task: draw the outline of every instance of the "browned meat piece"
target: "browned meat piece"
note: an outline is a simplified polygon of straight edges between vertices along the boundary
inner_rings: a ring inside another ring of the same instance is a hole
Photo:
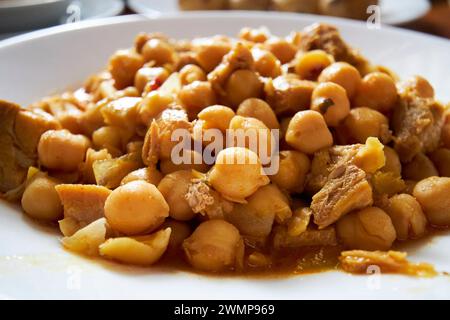
[[[61,228],[66,236],[77,231],[78,228],[81,228],[100,218],[104,217],[104,204],[111,191],[105,187],[93,185],[62,184],[55,187],[56,190],[60,198],[64,208],[64,219],[61,221],[71,221],[71,224],[76,225],[70,232],[64,232],[63,228]]]
[[[37,155],[37,146],[40,136],[47,130],[60,128],[59,123],[50,115],[41,110],[32,111],[23,109],[17,105],[0,99],[0,192],[6,192],[18,187],[25,179],[29,167],[36,163]]]
[[[346,251],[342,252],[340,258],[341,266],[346,272],[360,274],[370,274],[376,271],[370,269],[370,267],[377,266],[382,273],[397,273],[418,276],[432,277],[438,275],[433,267],[434,266],[424,263],[417,263],[419,264],[410,263],[407,259],[407,254],[403,252],[391,251],[386,252],[378,251],[372,251],[355,250],[351,251]]]
[[[222,62],[212,71],[208,75],[208,79],[216,93],[222,96],[226,95],[224,87],[226,82],[233,72],[240,69],[248,69],[252,70],[254,63],[253,57],[251,51],[242,43],[238,42],[232,49],[231,51],[224,56]]]
[[[303,110],[308,109],[310,105],[312,92],[316,86],[314,82],[303,80],[290,76],[280,76],[272,80],[269,80],[265,85],[264,90],[266,95],[266,99],[277,115],[286,115],[288,116],[293,115],[297,112]]]
[[[332,172],[338,167],[349,164],[352,164],[357,153],[363,145],[361,144],[353,144],[355,145],[335,146],[315,152],[310,171],[307,177],[306,189],[309,193],[314,194],[318,192],[326,183],[331,172]]]
[[[311,206],[314,216],[314,222],[322,229],[337,221],[341,217],[352,210],[359,209],[372,205],[373,201],[372,193],[372,189],[366,178],[366,173],[354,165],[342,165],[334,170],[330,175],[327,182],[321,190],[313,196]]]
[[[394,146],[402,162],[410,162],[419,152],[428,153],[433,151],[439,146],[439,142],[442,128],[444,123],[444,107],[431,98],[421,98],[415,95],[410,94],[400,95],[400,103],[394,110],[391,124],[395,135],[394,140],[395,144]]]
[[[225,214],[233,210],[233,203],[230,202],[222,198],[219,193],[209,187],[203,180],[199,179],[195,179],[189,186],[188,191],[185,196],[186,200],[187,200],[189,205],[195,213],[201,213],[202,215],[206,215],[211,219],[223,219]]]
[[[299,235],[295,236],[290,236],[287,230],[284,226],[279,226],[275,228],[274,233],[273,243],[275,248],[291,248],[307,246],[333,246],[337,245],[337,241],[336,234],[334,227],[329,227],[322,230],[318,230],[310,228],[304,232]]]

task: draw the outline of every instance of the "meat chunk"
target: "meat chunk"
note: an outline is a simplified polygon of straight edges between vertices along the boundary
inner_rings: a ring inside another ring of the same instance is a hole
[[[27,174],[28,168],[36,163],[37,155],[37,147],[41,134],[48,130],[61,128],[59,123],[50,115],[40,110],[33,111],[23,109],[17,105],[0,99],[0,192],[6,192],[18,187],[25,179]]]
[[[364,273],[371,273],[370,267],[377,266],[380,272],[387,273],[397,273],[418,276],[426,276],[430,277],[438,274],[431,265],[424,263],[417,263],[419,264],[410,263],[407,259],[407,254],[403,252],[393,251],[384,252],[382,251],[372,251],[354,250],[352,251],[343,251],[339,259],[341,263],[341,266],[346,272],[359,274]]]
[[[327,182],[321,190],[313,196],[311,206],[314,216],[314,222],[322,229],[337,221],[341,217],[352,210],[359,209],[372,205],[373,201],[372,193],[372,189],[366,178],[366,173],[354,165],[343,165],[336,168],[330,175]]]
[[[337,168],[345,165],[352,164],[358,152],[362,147],[362,144],[353,144],[355,145],[335,146],[315,152],[311,166],[311,170],[307,177],[306,189],[309,193],[314,194],[318,192],[326,183],[331,172],[332,172]]]
[[[61,229],[66,236],[69,236],[75,232],[80,228],[84,227],[92,222],[104,217],[104,204],[111,191],[105,187],[93,185],[62,184],[55,187],[56,190],[60,198],[64,208],[64,217],[62,224],[62,226],[72,230],[65,232],[61,226]]]
[[[296,236],[289,235],[287,228],[281,226],[275,227],[273,242],[275,248],[291,248],[309,246],[333,246],[337,245],[337,241],[335,229],[333,227],[329,227],[322,230],[318,230],[311,228],[309,228],[304,232]]]
[[[422,98],[416,95],[411,94],[407,89],[405,94],[401,95],[399,104],[394,110],[391,124],[394,132],[394,146],[402,162],[410,162],[419,152],[428,153],[433,151],[438,147],[442,128],[444,123],[444,107],[431,98]]]

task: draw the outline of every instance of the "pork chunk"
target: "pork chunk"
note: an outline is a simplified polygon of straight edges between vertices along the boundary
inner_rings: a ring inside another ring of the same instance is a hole
[[[330,175],[327,182],[321,190],[313,196],[311,206],[314,217],[314,221],[321,229],[325,228],[335,222],[341,217],[351,211],[369,206],[373,204],[372,189],[366,178],[366,173],[353,164],[347,166],[343,165],[335,169]]]

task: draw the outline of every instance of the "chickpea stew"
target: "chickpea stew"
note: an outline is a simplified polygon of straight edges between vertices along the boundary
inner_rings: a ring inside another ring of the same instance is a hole
[[[184,266],[199,272],[226,274],[293,274],[338,268],[351,273],[366,273],[368,266],[376,264],[385,272],[430,276],[437,274],[429,263],[409,263],[404,252],[394,251],[397,244],[426,236],[435,228],[449,228],[450,221],[450,112],[434,96],[434,90],[428,81],[418,75],[403,82],[387,68],[372,64],[343,40],[335,27],[325,24],[315,24],[284,37],[273,36],[266,28],[242,29],[237,38],[218,36],[177,41],[159,33],[138,34],[131,48],[117,51],[111,56],[106,69],[89,77],[81,88],[43,99],[26,107],[0,99],[0,194],[7,201],[20,202],[23,210],[31,218],[58,226],[63,236],[62,245],[70,251],[132,265],[147,266],[178,261],[173,266]],[[180,139],[192,147],[180,149]],[[246,133],[244,139],[239,139],[238,132]]]

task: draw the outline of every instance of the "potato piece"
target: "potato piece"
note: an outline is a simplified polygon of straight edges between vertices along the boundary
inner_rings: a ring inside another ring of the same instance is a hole
[[[76,233],[69,237],[64,237],[62,240],[62,244],[68,249],[79,253],[83,253],[89,255],[97,255],[98,253],[99,245],[106,241],[106,237],[107,227],[105,218],[101,218],[80,229]]]
[[[378,139],[373,137],[368,137],[366,143],[357,153],[354,160],[354,164],[367,173],[373,173],[384,166],[386,161],[385,156],[383,150],[384,146]]]
[[[143,99],[139,97],[124,97],[112,101],[106,104],[101,110],[103,116],[106,124],[126,129],[134,130],[138,121],[138,105]]]
[[[293,213],[293,215],[287,224],[287,229],[288,235],[293,237],[298,236],[307,230],[307,228],[310,222],[311,218],[313,214],[312,210],[308,207],[297,208]]]
[[[93,149],[89,148],[86,153],[85,161],[80,166],[82,181],[87,184],[95,184],[96,182],[94,173],[93,168],[93,163],[98,160],[102,160],[111,159],[111,154],[109,154],[107,149],[103,149],[96,151]]]
[[[105,187],[93,185],[62,184],[55,187],[56,190],[64,208],[64,218],[73,218],[80,226],[84,226],[103,217],[104,217],[104,204],[111,191]]]
[[[132,238],[130,237],[122,237],[109,239],[99,247],[100,255],[123,263],[144,266],[152,265],[160,259],[166,250],[168,246],[171,233],[171,228],[166,228],[150,235]]]
[[[125,155],[118,158],[111,159],[99,160],[93,162],[93,170],[96,181],[98,185],[104,186],[108,188],[113,189],[119,186],[123,178],[127,175],[133,171],[138,169],[142,164],[140,155],[136,153],[131,153]]]

